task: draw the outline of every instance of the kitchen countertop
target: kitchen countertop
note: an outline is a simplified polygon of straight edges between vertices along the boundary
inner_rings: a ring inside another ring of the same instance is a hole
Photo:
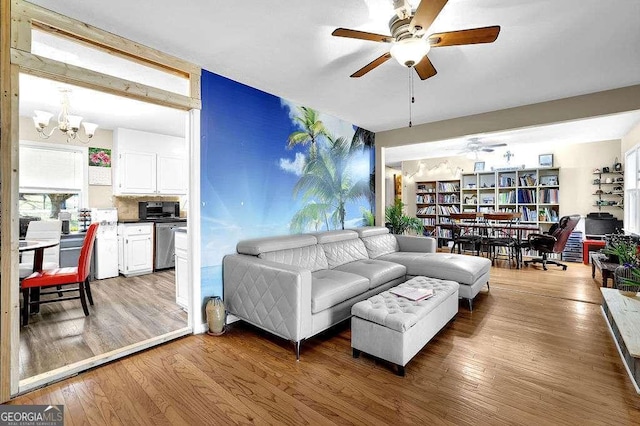
[[[187,218],[165,218],[160,220],[148,219],[144,220],[140,219],[127,219],[119,220],[118,223],[128,224],[137,223],[162,223],[183,222],[187,222]]]

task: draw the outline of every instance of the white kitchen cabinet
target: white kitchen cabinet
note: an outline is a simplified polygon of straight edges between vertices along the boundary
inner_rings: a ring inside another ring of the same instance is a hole
[[[157,194],[187,194],[187,163],[184,158],[168,157],[169,156],[157,155]]]
[[[182,138],[127,129],[115,129],[114,134],[114,173],[115,179],[114,192],[118,195],[138,194],[157,195],[186,195],[188,177],[186,140]]]
[[[176,296],[176,303],[184,309],[188,309],[188,291],[189,281],[188,258],[188,240],[186,232],[176,231],[175,234],[175,274]]]
[[[155,153],[135,152],[123,152],[118,155],[118,170],[119,176],[117,192],[123,194],[152,194],[156,192],[156,168],[157,157]]]
[[[119,261],[119,272],[127,277],[137,275],[147,274],[153,272],[153,223],[134,223],[128,224],[122,223],[118,225]]]

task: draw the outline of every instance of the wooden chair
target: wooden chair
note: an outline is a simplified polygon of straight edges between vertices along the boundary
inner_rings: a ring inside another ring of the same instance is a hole
[[[61,237],[61,220],[48,220],[46,221],[31,221],[28,225],[25,240],[55,240],[59,242]],[[43,269],[53,269],[59,267],[60,247],[58,245],[44,250]],[[34,252],[25,252],[21,254],[21,261],[19,267],[19,275],[20,279],[25,278],[33,273],[34,261]]]
[[[478,255],[480,254],[480,250],[482,238],[477,228],[473,227],[477,222],[479,213],[475,212],[464,212],[460,213],[451,213],[450,218],[453,224],[452,229],[453,245],[450,251],[453,253],[456,247],[459,254],[464,250],[463,246],[467,246]]]
[[[521,214],[519,213],[499,212],[493,213],[484,213],[484,219],[487,225],[489,225],[488,232],[483,243],[487,248],[487,253],[493,264],[498,256],[503,255],[508,258],[510,268],[513,260],[519,267],[519,254],[520,248],[517,233],[518,232],[511,227],[516,224]]]
[[[23,297],[22,322],[25,327],[28,323],[29,315],[29,310],[31,305],[38,306],[44,303],[58,302],[68,300],[80,300],[85,316],[89,315],[86,298],[87,292],[91,303],[93,305],[88,279],[90,268],[91,258],[98,224],[94,222],[87,231],[80,255],[77,267],[46,269],[39,272],[34,272],[20,283],[21,290]],[[30,300],[31,288],[46,288],[49,287],[58,287],[54,291],[40,292],[40,300],[34,301]],[[78,296],[65,297],[62,293],[75,292],[79,292]],[[42,300],[42,296],[55,294],[59,297]],[[59,286],[67,285],[76,284],[78,286],[60,288]]]

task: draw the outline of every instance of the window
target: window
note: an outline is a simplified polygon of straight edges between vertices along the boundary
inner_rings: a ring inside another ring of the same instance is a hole
[[[57,218],[60,211],[67,211],[71,213],[70,230],[78,230],[78,209],[86,205],[87,187],[87,148],[83,147],[21,141],[20,146],[19,181],[19,211],[20,217],[42,219]]]
[[[625,154],[624,205],[624,230],[629,233],[640,234],[640,213],[638,204],[640,201],[640,146],[636,146]]]

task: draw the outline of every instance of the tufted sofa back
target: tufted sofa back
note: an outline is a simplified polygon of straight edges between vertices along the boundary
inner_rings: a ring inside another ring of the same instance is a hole
[[[328,263],[329,268],[332,269],[344,264],[359,260],[364,260],[369,258],[367,251],[362,241],[358,236],[358,232],[351,230],[339,230],[337,231],[329,231],[315,234],[319,244],[324,250]]]
[[[377,227],[374,226],[370,227],[365,227],[357,229],[357,231],[365,246],[369,257],[375,259],[381,256],[395,252],[400,250],[399,244],[396,237],[388,232],[390,231],[385,227]]]
[[[317,240],[315,236],[307,234],[301,235],[292,235],[262,238],[258,239],[246,240],[239,242],[237,246],[237,252],[241,254],[253,255],[263,259],[279,263],[297,266],[308,269],[312,272],[324,269],[328,269],[327,259],[323,248],[317,244]]]

